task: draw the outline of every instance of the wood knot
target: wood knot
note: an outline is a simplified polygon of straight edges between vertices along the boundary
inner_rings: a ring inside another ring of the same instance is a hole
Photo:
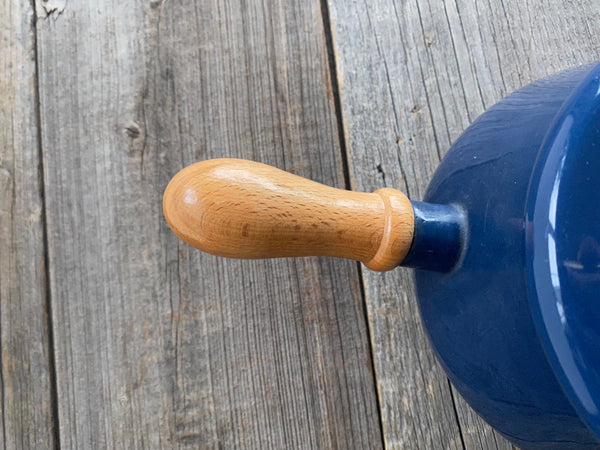
[[[426,32],[424,36],[425,40],[425,43],[427,47],[431,47],[435,39],[435,36],[433,32],[429,31],[430,32]]]
[[[66,7],[67,0],[42,0],[42,7],[46,14],[46,18],[53,16],[55,19],[62,14]]]
[[[134,123],[133,123],[126,127],[125,128],[125,132],[129,138],[134,139],[135,139],[139,138],[141,133],[140,129],[138,125]]]
[[[146,130],[142,128],[135,122],[131,121],[128,125],[123,128],[122,131],[127,141],[126,147],[129,155],[137,155],[143,157],[144,152],[146,144]]]

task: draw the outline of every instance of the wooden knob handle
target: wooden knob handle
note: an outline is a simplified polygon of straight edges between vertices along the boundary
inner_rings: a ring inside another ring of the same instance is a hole
[[[260,163],[235,159],[216,159],[196,163],[180,171],[170,182],[165,191],[163,202],[164,215],[173,231],[187,243],[203,251],[220,256],[249,259],[298,256],[337,256],[361,261],[370,269],[380,271],[390,270],[402,262],[411,245],[414,226],[414,214],[410,202],[403,193],[387,187],[370,194],[346,191],[323,185]]]

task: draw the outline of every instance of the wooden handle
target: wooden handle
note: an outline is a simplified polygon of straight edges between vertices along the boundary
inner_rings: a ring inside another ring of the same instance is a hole
[[[403,193],[387,187],[370,194],[346,191],[323,185],[260,163],[235,159],[216,159],[196,163],[180,171],[170,182],[165,191],[163,202],[164,215],[173,231],[187,243],[203,251],[220,256],[249,259],[300,256],[337,256],[361,261],[372,270],[383,271],[393,269],[404,259],[411,245],[414,226],[414,215],[410,202]]]

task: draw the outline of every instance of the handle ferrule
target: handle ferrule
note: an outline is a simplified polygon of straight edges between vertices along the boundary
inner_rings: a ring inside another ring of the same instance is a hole
[[[365,266],[374,271],[385,271],[393,269],[401,263],[408,253],[412,242],[414,231],[414,214],[412,206],[406,196],[400,191],[390,188],[383,188],[372,193],[380,196],[384,204],[385,218],[381,241],[377,251],[371,260],[364,262]]]

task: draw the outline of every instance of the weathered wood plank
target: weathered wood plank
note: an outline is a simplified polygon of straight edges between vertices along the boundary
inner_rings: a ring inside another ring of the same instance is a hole
[[[256,2],[155,0],[132,2],[108,1],[54,3],[38,2],[38,15],[49,15],[38,24],[42,137],[48,218],[49,269],[53,312],[61,445],[67,448],[143,447],[262,448],[377,448],[383,445],[357,269],[354,263],[323,259],[281,260],[264,262],[230,261],[205,255],[177,241],[161,215],[161,194],[170,177],[185,165],[208,157],[231,156],[259,160],[337,187],[344,186],[341,154],[319,2],[271,0]]]
[[[49,326],[47,319],[47,299],[44,238],[43,233],[43,206],[36,109],[35,27],[33,9],[30,3],[8,0],[0,4],[0,358],[0,447],[9,449],[54,448],[54,428],[50,366]]]
[[[441,157],[466,126],[488,107],[505,95],[529,82],[558,70],[600,58],[600,43],[595,36],[600,24],[600,10],[594,1],[541,0],[533,2],[490,0],[482,3],[468,0],[350,1],[328,0],[335,38],[342,109],[350,158],[352,188],[370,191],[384,186],[399,187],[416,199],[420,199]],[[452,396],[444,376],[434,360],[419,322],[412,279],[407,271],[401,269],[383,276],[365,271],[364,275],[385,442],[389,448],[510,448],[509,444],[482,422],[456,393]]]
[[[423,56],[418,54],[424,36],[410,31],[420,24],[415,2],[404,2],[400,6],[384,0],[375,2],[329,2],[332,21],[334,28],[342,108],[350,159],[350,171],[353,189],[371,191],[385,186],[398,187],[414,198],[420,197],[430,175],[439,161],[435,138],[431,132],[431,121],[427,108],[429,99],[436,114],[443,114],[439,98],[429,98],[420,72]],[[365,270],[364,278],[385,441],[388,448],[462,449],[460,432],[446,378],[436,363],[423,333],[414,297],[410,270],[398,269],[390,273],[378,274]]]

